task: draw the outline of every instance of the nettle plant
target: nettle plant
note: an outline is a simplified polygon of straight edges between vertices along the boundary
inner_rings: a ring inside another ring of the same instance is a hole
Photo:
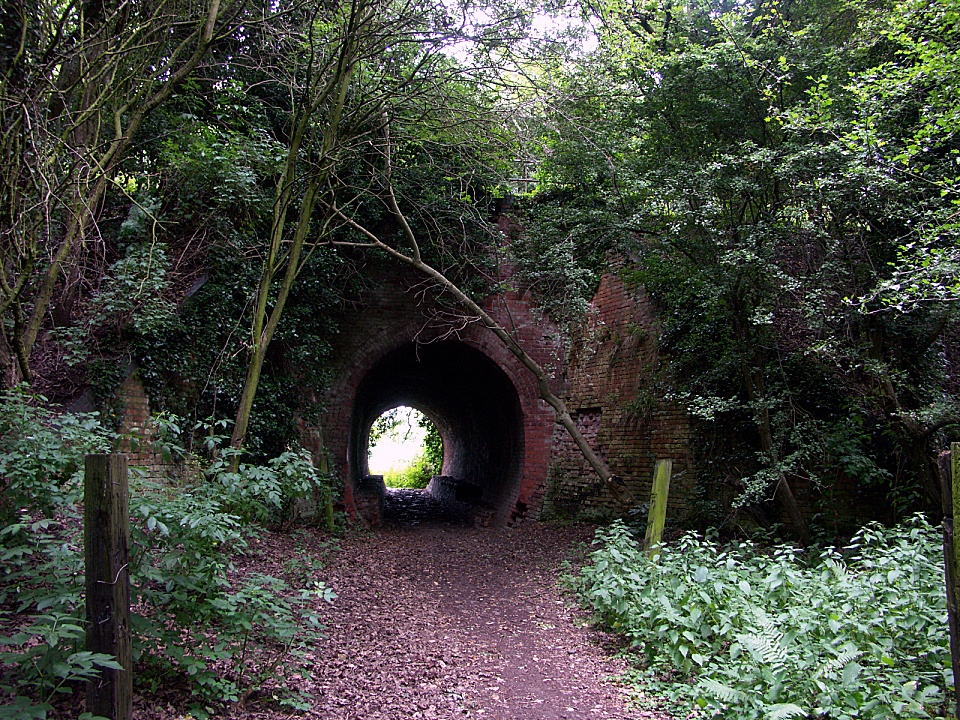
[[[213,464],[212,481],[186,482],[174,487],[131,473],[131,601],[136,681],[149,689],[176,675],[190,679],[196,701],[191,711],[195,717],[206,717],[221,703],[241,700],[264,685],[294,672],[307,672],[296,662],[310,640],[305,629],[318,626],[314,604],[335,598],[322,582],[306,579],[302,587],[291,588],[283,579],[256,574],[236,579],[234,559],[243,554],[260,529],[250,521],[281,517],[298,495],[324,489],[325,481],[301,454],[289,453],[271,462],[263,474],[241,465],[241,471],[258,483],[231,484]],[[84,651],[82,488],[84,454],[111,450],[117,438],[102,427],[96,415],[56,415],[37,406],[45,401],[17,389],[0,397],[0,574],[0,718],[44,718],[60,696],[107,667],[116,667],[113,658]],[[282,704],[304,707],[303,697],[281,697]],[[165,455],[179,449],[160,436]],[[177,425],[169,416],[161,424],[166,430]]]
[[[663,549],[657,561],[649,560],[625,524],[617,522],[597,533],[598,548],[576,582],[580,593],[606,625],[630,639],[640,667],[635,677],[641,685],[698,714],[730,718],[915,718],[944,716],[947,689],[952,686],[940,533],[919,515],[892,530],[869,524],[842,551],[830,548],[808,557],[791,545],[765,549],[746,543],[726,547],[692,533]]]

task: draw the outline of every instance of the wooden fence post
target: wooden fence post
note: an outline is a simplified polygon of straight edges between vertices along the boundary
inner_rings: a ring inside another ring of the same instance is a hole
[[[86,645],[88,651],[113,655],[123,671],[103,668],[99,677],[87,682],[87,710],[95,715],[117,720],[130,720],[132,716],[132,650],[130,630],[129,587],[129,516],[127,462],[125,456],[118,454],[87,455],[85,460],[84,521],[87,625],[86,630]]]
[[[958,601],[957,582],[960,577],[960,534],[956,533],[954,524],[955,518],[960,517],[960,443],[952,443],[950,450],[941,454],[939,460],[941,480],[941,493],[943,517],[943,533],[948,623],[950,639],[952,670],[954,674],[954,694],[955,708],[952,716],[956,717],[960,708],[960,617],[958,617]]]
[[[324,504],[323,511],[325,528],[328,532],[332,533],[336,531],[333,498],[332,478],[330,472],[329,459],[324,440],[323,427],[318,425],[319,465],[319,471],[328,485],[326,494],[324,498]]]
[[[648,515],[648,525],[644,542],[644,546],[648,556],[653,559],[659,555],[663,529],[665,524],[669,487],[672,471],[672,459],[666,459],[657,461],[655,471]]]

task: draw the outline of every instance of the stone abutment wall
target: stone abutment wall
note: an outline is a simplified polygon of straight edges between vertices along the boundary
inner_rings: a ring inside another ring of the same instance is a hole
[[[690,443],[691,427],[685,411],[664,399],[670,387],[658,350],[658,329],[651,303],[643,292],[629,288],[615,273],[605,275],[591,304],[591,312],[571,339],[566,365],[565,401],[578,427],[609,464],[612,471],[624,479],[637,504],[648,503],[656,460],[667,458],[673,459],[673,472],[667,517],[680,519],[689,512],[694,475]],[[545,514],[561,517],[602,517],[628,510],[619,506],[610,491],[602,487],[560,424],[554,428],[548,484],[545,488]]]

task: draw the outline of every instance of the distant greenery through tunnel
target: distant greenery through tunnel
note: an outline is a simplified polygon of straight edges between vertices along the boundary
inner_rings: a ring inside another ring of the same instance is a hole
[[[443,449],[441,436],[435,425],[426,415],[411,407],[399,406],[384,413],[376,419],[370,429],[368,452],[369,469],[372,474],[383,475],[386,486],[397,488],[425,488],[433,475],[440,474],[443,463]]]

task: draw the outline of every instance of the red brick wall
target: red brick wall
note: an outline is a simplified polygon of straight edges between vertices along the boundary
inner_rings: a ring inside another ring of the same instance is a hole
[[[690,424],[684,410],[665,399],[670,382],[662,367],[657,342],[658,330],[651,303],[643,292],[629,289],[615,274],[605,275],[591,304],[591,313],[573,337],[568,357],[565,402],[581,430],[610,465],[612,471],[625,480],[637,503],[648,502],[656,459],[672,458],[674,471],[668,507],[669,517],[681,518],[687,512],[694,478],[690,445]],[[622,510],[608,490],[602,488],[596,476],[577,451],[565,430],[558,423],[554,431],[546,509],[546,514],[568,515],[575,514],[598,515]]]
[[[648,500],[655,460],[666,457],[674,459],[674,479],[671,490],[671,513],[679,517],[685,512],[693,479],[688,419],[681,409],[663,399],[666,389],[656,344],[657,330],[652,307],[643,293],[630,290],[614,275],[605,276],[592,303],[592,313],[572,339],[562,337],[556,326],[535,313],[530,296],[512,291],[486,299],[484,308],[516,334],[522,346],[554,377],[553,390],[564,398],[588,439],[595,444],[617,474],[625,479],[639,504]],[[521,477],[511,515],[538,518],[552,514],[593,514],[623,510],[600,485],[547,404],[540,399],[535,378],[494,335],[475,322],[459,326],[425,297],[416,277],[399,272],[364,297],[363,304],[350,312],[335,343],[336,379],[322,401],[325,409],[320,419],[326,444],[342,477],[351,478],[348,447],[353,399],[362,380],[378,360],[396,348],[415,339],[426,342],[448,334],[484,353],[501,367],[516,388],[523,412],[524,448]],[[348,509],[354,504],[349,481],[346,489]]]
[[[149,400],[142,382],[136,372],[132,372],[123,382],[117,392],[123,406],[123,417],[119,430],[120,434],[134,439],[123,441],[121,448],[127,456],[128,466],[142,469],[147,477],[160,478],[174,474],[176,467],[164,461],[160,453],[154,451],[153,446],[155,431],[150,420],[151,416]]]
[[[538,517],[550,458],[554,412],[539,396],[536,380],[492,333],[476,322],[462,323],[424,296],[421,279],[399,269],[394,276],[383,278],[380,287],[365,294],[361,305],[350,311],[341,323],[341,332],[334,340],[334,382],[321,399],[323,436],[337,470],[345,481],[345,502],[349,512],[353,507],[353,489],[349,481],[354,471],[349,464],[350,423],[354,397],[361,382],[374,365],[388,353],[414,340],[426,342],[439,338],[456,339],[482,352],[497,364],[516,388],[523,416],[524,448],[521,476],[514,503],[507,509],[512,517],[498,518],[509,522],[517,516]],[[486,311],[517,335],[529,354],[558,377],[556,392],[561,389],[563,341],[555,326],[534,314],[529,297],[510,292],[488,298],[483,304]]]

